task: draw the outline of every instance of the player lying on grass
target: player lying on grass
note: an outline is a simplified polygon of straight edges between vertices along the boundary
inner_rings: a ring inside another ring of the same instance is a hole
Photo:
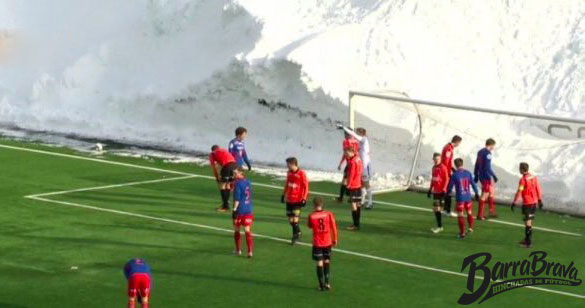
[[[463,168],[463,161],[460,157],[454,160],[456,169],[451,178],[446,192],[450,194],[454,186],[455,187],[456,193],[456,207],[458,218],[459,233],[458,236],[461,239],[466,236],[465,229],[464,211],[467,213],[467,219],[469,227],[468,230],[469,233],[473,232],[473,228],[474,220],[472,208],[473,207],[471,189],[472,187],[475,194],[475,199],[479,200],[478,190],[476,185],[473,180],[472,174],[467,170]]]
[[[309,215],[307,225],[313,232],[313,241],[312,258],[317,264],[316,271],[319,284],[319,290],[323,291],[331,289],[330,280],[330,263],[332,247],[337,245],[338,241],[338,235],[336,221],[333,213],[323,209],[324,206],[322,198],[318,197],[313,199],[314,211]]]
[[[347,158],[347,185],[352,211],[353,224],[346,229],[352,231],[356,231],[360,229],[361,209],[361,199],[362,177],[363,166],[361,160],[357,154],[354,147],[348,147],[345,151],[345,155]]]
[[[229,151],[235,159],[238,166],[242,168],[245,163],[249,171],[252,168],[246,152],[244,141],[247,135],[247,130],[243,127],[238,127],[235,131],[235,139],[231,140],[228,146]]]
[[[222,202],[221,206],[217,210],[221,212],[227,212],[229,209],[229,202],[231,187],[231,183],[233,180],[233,175],[234,171],[237,167],[236,161],[232,154],[217,145],[213,145],[209,157],[211,167],[219,188]],[[219,175],[217,170],[219,167],[221,171],[220,171]]]
[[[241,235],[240,230],[242,226],[245,232],[246,242],[248,250],[248,258],[252,258],[253,254],[253,240],[251,230],[253,220],[252,203],[251,194],[252,194],[250,181],[244,176],[244,170],[239,166],[234,172],[235,181],[234,184],[234,204],[232,216],[234,228],[235,254],[241,255]]]
[[[370,180],[372,175],[369,140],[367,136],[366,129],[359,127],[354,131],[350,128],[344,126],[338,123],[337,127],[344,130],[346,134],[349,134],[359,142],[358,149],[359,147],[359,156],[362,161],[363,166],[362,185],[363,183],[362,192],[362,207],[364,204],[366,209],[373,209],[373,193],[370,184]]]
[[[434,233],[438,233],[443,231],[442,218],[442,210],[446,195],[449,182],[449,171],[446,166],[442,163],[441,158],[441,154],[435,152],[433,156],[434,165],[432,168],[432,176],[430,186],[427,195],[428,199],[429,198],[433,197],[433,209],[436,219],[437,223],[437,227],[430,229]]]
[[[523,204],[522,209],[522,213],[524,217],[525,225],[525,239],[519,243],[523,247],[528,248],[532,247],[532,228],[536,210],[536,204],[541,210],[543,207],[542,194],[538,179],[537,177],[529,173],[529,167],[528,163],[522,162],[519,167],[519,170],[522,175],[519,183],[518,190],[515,196],[514,201],[511,206],[513,212],[516,204],[522,197]]]
[[[346,165],[344,172],[342,183],[340,188],[339,197],[335,199],[341,203],[346,193],[348,193],[347,182],[347,171],[348,167],[346,153],[346,148],[353,148],[356,154],[359,150],[359,145],[358,141],[349,134],[345,132],[344,136],[345,136],[342,146],[343,154],[338,166],[338,170],[341,170],[342,166],[345,161]]]
[[[290,157],[286,159],[288,170],[283,193],[281,197],[281,202],[286,204],[286,214],[292,229],[292,235],[291,244],[295,244],[297,240],[300,240],[301,232],[299,225],[299,219],[301,214],[301,210],[306,204],[309,192],[309,183],[305,171],[299,168],[297,159],[294,157]]]
[[[444,146],[441,155],[441,163],[445,166],[448,171],[448,178],[447,183],[450,179],[452,173],[456,171],[453,167],[454,150],[461,144],[462,140],[460,136],[456,135],[452,137],[451,142]],[[445,214],[448,216],[454,217],[457,215],[451,211],[452,203],[452,199],[450,195],[445,195],[444,206]]]
[[[486,140],[485,147],[478,152],[474,172],[474,182],[476,183],[481,182],[482,190],[481,198],[479,202],[478,217],[479,220],[485,220],[485,204],[487,200],[489,203],[489,218],[498,218],[495,207],[495,184],[499,181],[492,168],[492,153],[495,147],[496,143],[494,139],[490,138]]]
[[[151,271],[149,266],[143,259],[135,258],[127,262],[124,267],[124,274],[128,282],[128,308],[135,308],[137,302],[140,303],[142,308],[148,308],[149,304],[149,299],[151,287]]]

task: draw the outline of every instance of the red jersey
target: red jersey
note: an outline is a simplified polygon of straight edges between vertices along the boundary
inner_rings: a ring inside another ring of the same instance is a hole
[[[514,202],[516,203],[521,197],[524,205],[532,205],[530,206],[537,205],[538,201],[542,199],[542,195],[540,186],[537,177],[530,174],[531,173],[525,173],[520,180],[518,189],[519,191],[516,196]]]
[[[432,167],[431,191],[434,193],[446,193],[449,182],[449,169],[447,169],[445,165],[441,164]]]
[[[302,201],[306,201],[309,193],[309,183],[307,179],[306,174],[304,170],[299,169],[296,171],[288,171],[286,180],[285,185],[285,190],[284,192],[287,203],[298,203]]]
[[[351,138],[345,138],[343,141],[342,148],[343,146],[343,153],[342,158],[340,162],[340,164],[347,159],[345,154],[345,150],[348,148],[353,148],[356,154],[360,153],[359,152],[359,141],[353,137],[349,137]]]
[[[453,167],[454,146],[450,143],[446,144],[448,145],[445,145],[442,151],[441,156],[441,164],[442,164],[447,168],[449,176],[451,174]]]
[[[308,221],[308,225],[313,231],[313,246],[318,247],[330,247],[336,245],[338,240],[338,235],[336,221],[333,213],[328,211],[313,211],[309,216]]]
[[[361,160],[358,155],[354,155],[353,157],[347,160],[347,189],[360,189],[362,186],[362,181],[363,165]]]
[[[210,164],[213,166],[217,163],[221,165],[223,167],[230,163],[235,163],[236,161],[232,154],[228,151],[226,149],[218,148],[215,151],[211,152],[209,156]]]

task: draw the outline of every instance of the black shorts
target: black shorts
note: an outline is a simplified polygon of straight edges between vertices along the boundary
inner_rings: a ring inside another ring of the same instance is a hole
[[[358,189],[348,189],[349,201],[350,202],[361,202],[362,197],[362,193],[361,188],[356,188]]]
[[[444,201],[446,194],[444,193],[433,193],[433,200],[438,201]]]
[[[220,177],[221,175],[220,181],[225,183],[226,182],[232,182],[234,177],[234,171],[237,169],[238,165],[234,162],[235,163],[230,163],[222,167],[221,171],[220,172]]]
[[[319,247],[313,246],[312,252],[312,256],[313,260],[317,261],[330,260],[332,252],[331,247]]]
[[[299,203],[301,202],[297,203],[286,203],[286,215],[289,217],[300,217],[302,207],[304,207],[303,203]]]
[[[522,207],[522,213],[524,216],[524,220],[533,220],[535,216],[536,210],[536,204],[528,206],[524,205]]]

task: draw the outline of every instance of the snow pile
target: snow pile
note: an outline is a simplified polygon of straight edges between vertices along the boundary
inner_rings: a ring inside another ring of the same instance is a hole
[[[585,58],[585,2],[477,1],[289,0],[211,0],[77,1],[73,0],[39,1],[4,0],[0,5],[0,30],[8,29],[15,34],[15,41],[0,59],[0,123],[28,128],[168,147],[175,150],[207,151],[212,143],[227,144],[236,125],[246,126],[251,134],[247,142],[251,156],[258,161],[281,164],[285,156],[296,155],[305,167],[331,171],[336,168],[340,153],[340,133],[333,128],[333,121],[346,119],[348,89],[399,89],[412,97],[499,109],[585,118],[584,62]],[[585,185],[584,144],[558,146],[550,136],[530,131],[529,145],[549,149],[531,152],[529,157],[537,173],[562,187],[564,205],[568,211],[585,213],[582,189]],[[378,138],[373,162],[380,177],[391,183],[402,177],[409,163],[405,158],[390,166],[386,157],[403,155],[409,149],[395,149]],[[496,166],[512,181],[520,155],[503,150],[496,152]],[[408,133],[413,127],[371,120],[363,123],[366,127],[388,125],[388,131],[399,135],[401,141],[411,144],[416,136]],[[425,146],[435,150],[449,139],[443,130],[425,138]],[[506,130],[527,124],[513,122],[496,126]],[[466,153],[474,153],[481,145],[470,143]]]

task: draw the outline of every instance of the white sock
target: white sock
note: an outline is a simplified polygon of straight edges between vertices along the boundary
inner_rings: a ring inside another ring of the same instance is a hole
[[[373,203],[373,193],[371,188],[370,188],[368,189],[367,190],[367,194],[368,204],[370,207]]]

